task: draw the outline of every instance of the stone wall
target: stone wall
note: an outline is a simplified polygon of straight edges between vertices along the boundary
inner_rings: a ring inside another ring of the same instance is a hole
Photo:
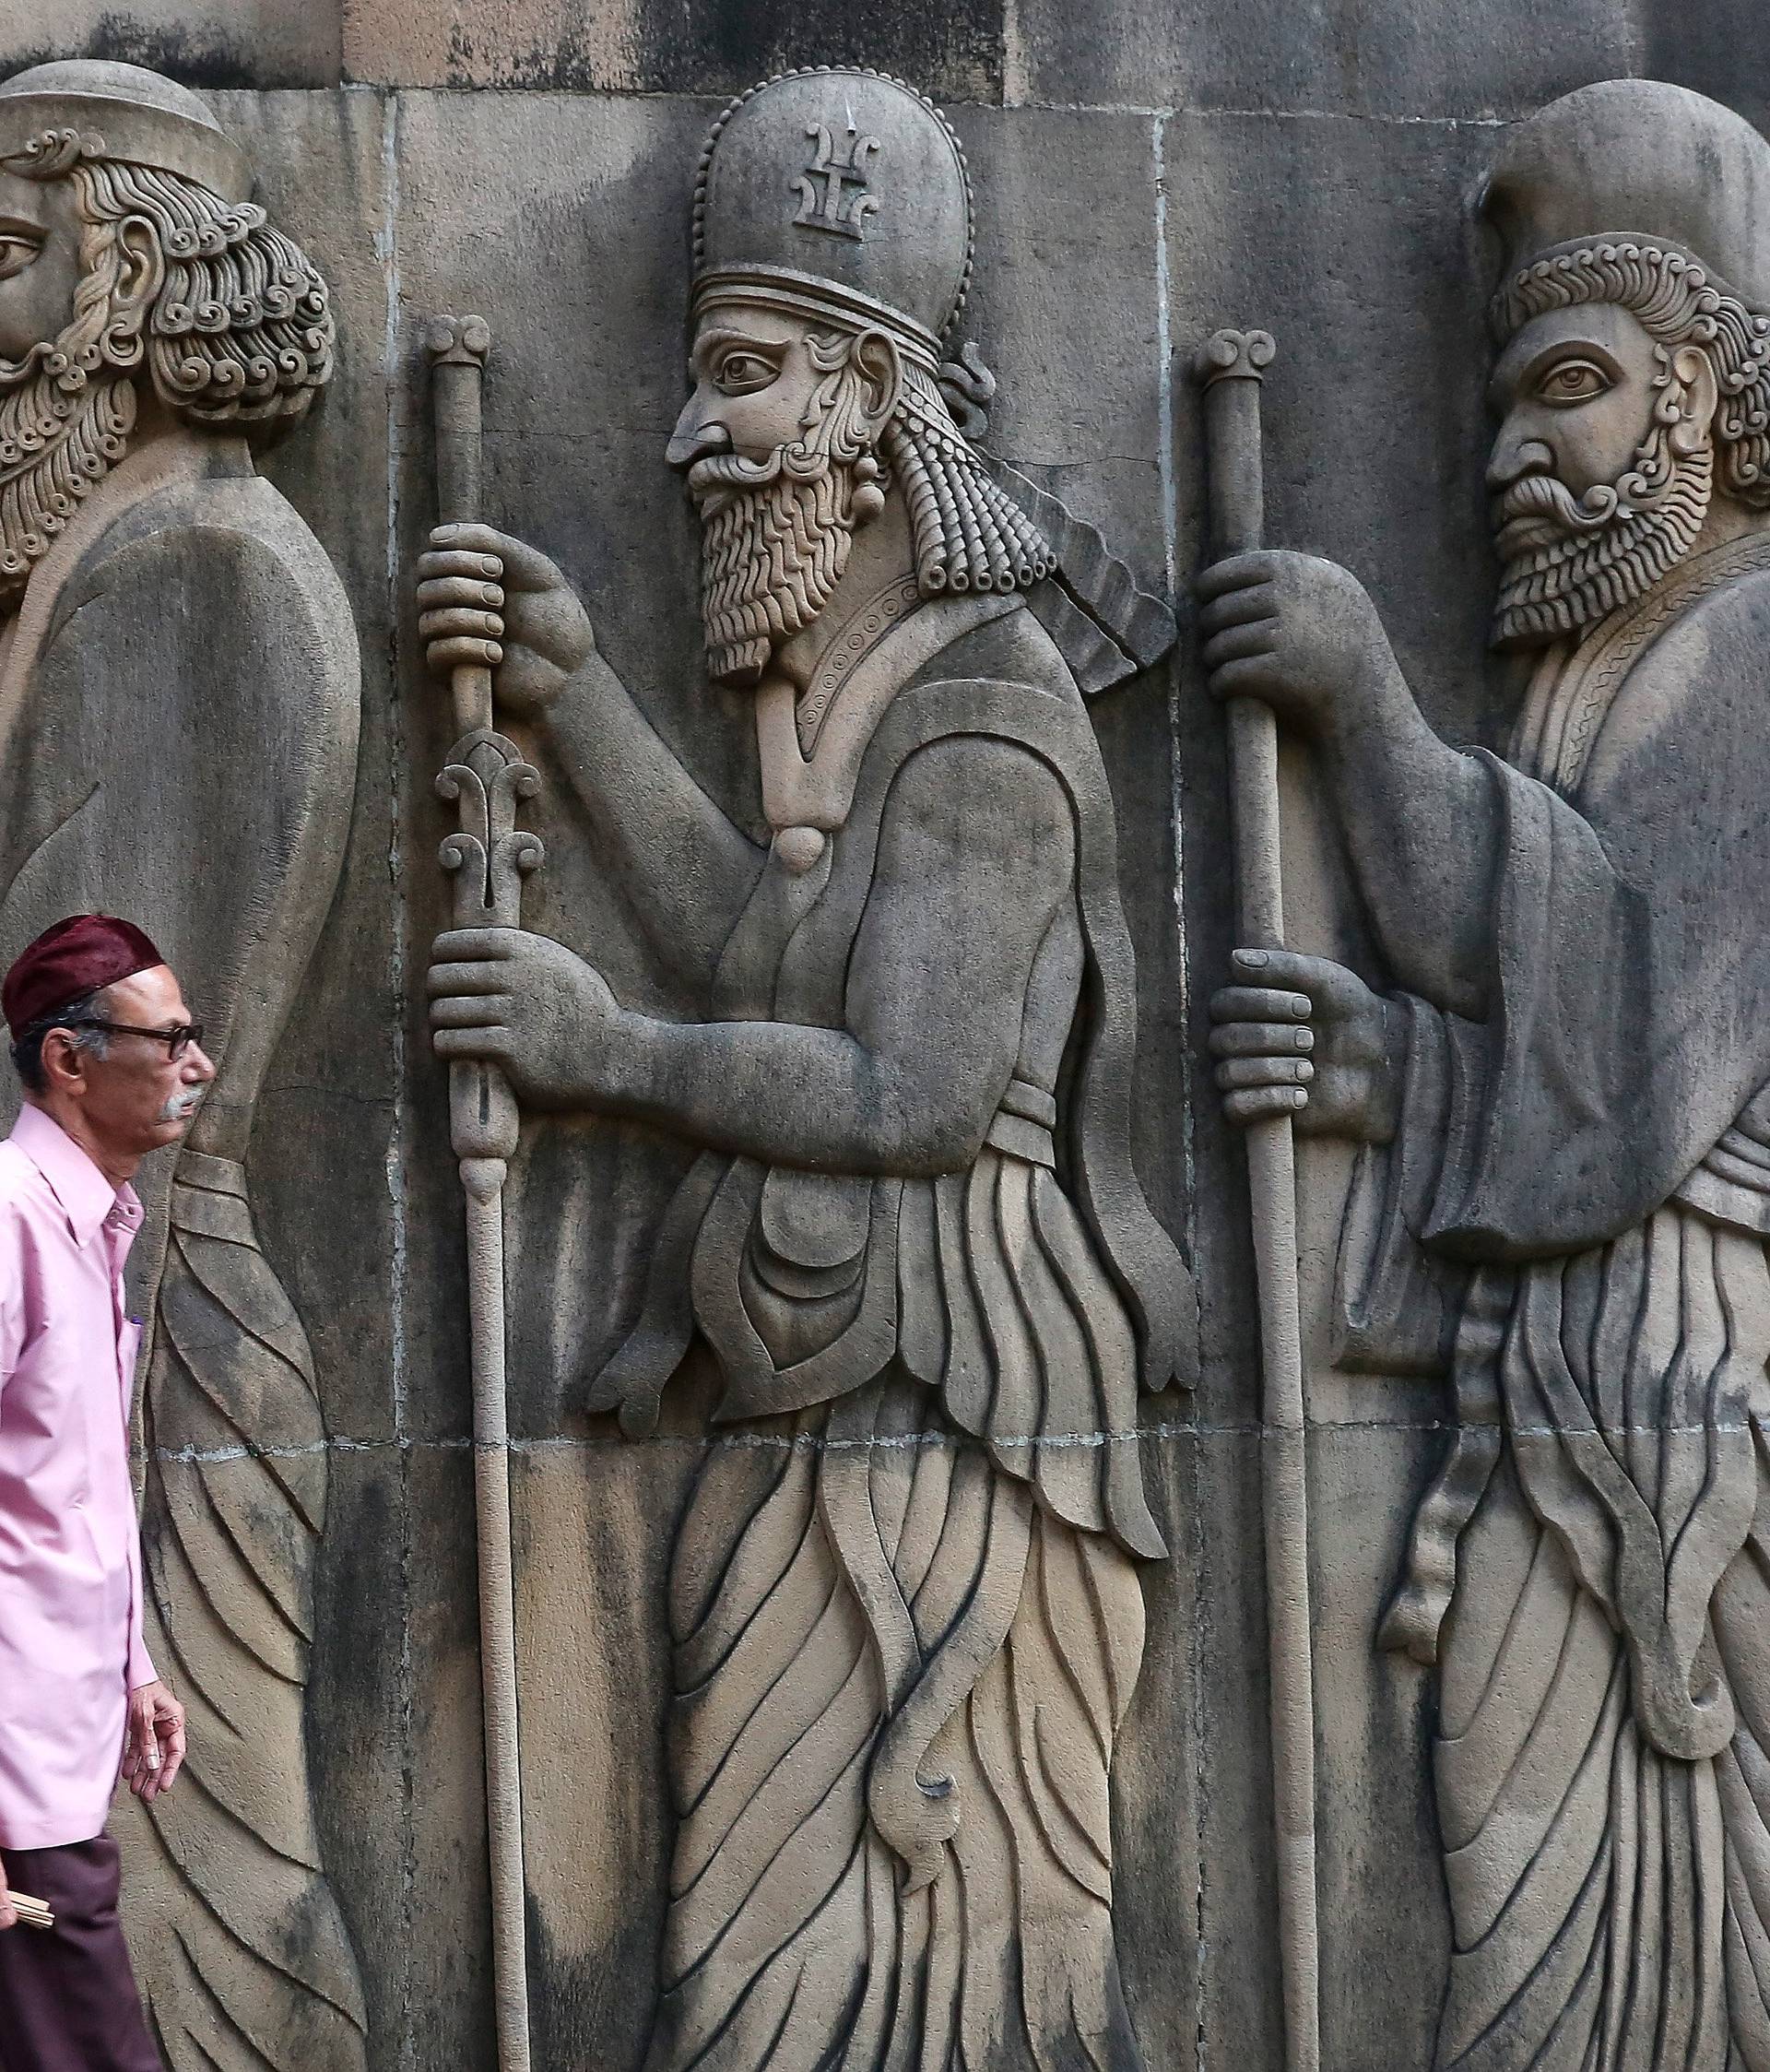
[[[308,1326],[333,1454],[308,1735],[324,1853],[362,1969],[373,2072],[492,2060],[464,1241],[442,1072],[428,1052],[419,979],[448,898],[434,854],[448,823],[431,784],[451,739],[444,697],[420,666],[408,572],[434,515],[422,324],[435,311],[480,311],[494,331],[486,386],[486,515],[545,550],[582,590],[603,651],[706,789],[752,827],[761,811],[741,696],[702,682],[693,519],[662,452],[681,399],[689,207],[701,139],[725,97],[782,65],[856,61],[903,75],[942,103],[963,138],[978,196],[976,286],[967,323],[998,380],[991,444],[1103,529],[1145,586],[1181,600],[1178,654],[1094,708],[1115,795],[1141,1016],[1135,1159],[1150,1199],[1193,1261],[1202,1304],[1200,1383],[1144,1402],[1146,1479],[1174,1558],[1146,1574],[1150,1644],[1115,1768],[1118,1943],[1132,2019],[1151,2068],[1281,2063],[1260,1545],[1258,1364],[1241,1152],[1209,1095],[1203,1001],[1225,970],[1233,912],[1224,747],[1183,621],[1205,536],[1198,400],[1176,370],[1218,325],[1263,325],[1279,342],[1265,390],[1268,539],[1340,560],[1369,586],[1427,714],[1455,741],[1492,740],[1499,721],[1481,657],[1493,575],[1482,487],[1485,280],[1469,205],[1503,124],[1586,81],[1635,75],[1679,80],[1770,120],[1770,78],[1748,0],[1478,0],[1066,6],[1037,0],[839,10],[523,0],[520,5],[55,0],[0,25],[0,70],[61,54],[123,57],[198,87],[254,158],[263,203],[325,272],[339,322],[339,370],[320,414],[266,463],[342,574],[363,649],[363,737],[344,882],[259,1107],[251,1154],[263,1240]],[[668,1403],[657,1435],[634,1443],[582,1407],[585,1382],[631,1323],[660,1213],[687,1154],[637,1126],[529,1121],[510,1196],[511,1404],[536,2064],[637,2068],[645,2052],[667,1874],[664,1578],[671,1524],[703,1444],[707,1392]],[[1411,1508],[1439,1452],[1446,1410],[1437,1384],[1340,1374],[1326,1353],[1326,1286],[1351,1154],[1304,1153],[1303,1258],[1311,1359],[1324,2061],[1346,2072],[1428,2062],[1450,1939],[1430,1788],[1428,1675],[1373,1644]],[[525,918],[596,962],[628,1003],[663,1005],[664,982],[557,787],[536,811],[549,856]],[[1335,841],[1311,812],[1302,765],[1289,766],[1297,939],[1369,960]],[[136,1938],[174,1927],[179,1897],[144,1882]]]

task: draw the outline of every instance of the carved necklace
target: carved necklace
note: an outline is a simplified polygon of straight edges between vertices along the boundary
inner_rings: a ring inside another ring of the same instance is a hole
[[[796,724],[802,755],[811,757],[830,710],[856,667],[893,626],[902,622],[921,601],[914,577],[896,577],[868,599],[829,646],[812,680],[796,703]]]

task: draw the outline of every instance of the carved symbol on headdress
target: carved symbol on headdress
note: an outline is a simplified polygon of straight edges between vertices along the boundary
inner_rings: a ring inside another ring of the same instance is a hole
[[[809,125],[806,133],[817,145],[814,160],[792,184],[802,196],[796,224],[859,240],[864,236],[864,223],[879,209],[878,199],[867,193],[868,166],[881,148],[879,138],[861,136],[851,117],[845,126],[846,154],[839,157],[832,129],[825,124]]]

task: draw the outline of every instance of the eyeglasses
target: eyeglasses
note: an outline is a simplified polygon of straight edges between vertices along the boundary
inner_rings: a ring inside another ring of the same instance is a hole
[[[177,1062],[192,1044],[201,1048],[204,1031],[202,1024],[180,1024],[168,1028],[150,1028],[119,1024],[96,1017],[83,1017],[77,1019],[50,1023],[50,1028],[87,1028],[112,1034],[129,1034],[167,1044],[169,1061]]]

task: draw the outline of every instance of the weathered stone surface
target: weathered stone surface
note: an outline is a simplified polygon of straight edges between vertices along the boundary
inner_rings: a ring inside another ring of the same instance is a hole
[[[122,7],[102,0],[62,0],[53,10],[10,9],[0,22],[0,66],[7,70],[51,59],[79,55],[150,66],[197,89],[335,87],[340,79],[344,40],[338,0],[133,0]]]
[[[560,571],[620,689],[744,838],[769,838],[751,690],[710,684],[703,669],[700,531],[665,448],[678,420],[692,338],[690,212],[702,139],[726,92],[804,62],[864,62],[901,72],[949,106],[976,191],[976,252],[964,323],[996,384],[985,444],[1097,528],[1144,589],[1194,611],[1186,589],[1207,553],[1201,403],[1184,373],[1194,349],[1221,325],[1262,325],[1279,340],[1264,391],[1266,539],[1345,564],[1381,606],[1386,640],[1434,735],[1499,747],[1516,695],[1483,646],[1498,574],[1486,501],[1490,256],[1470,210],[1508,122],[1566,89],[1650,69],[1770,114],[1752,25],[1730,0],[1682,9],[1550,0],[1527,35],[1505,10],[1011,8],[789,20],[766,9],[346,7],[211,18],[199,6],[87,19],[76,7],[0,32],[0,56],[141,53],[209,96],[256,173],[258,198],[327,281],[337,363],[321,408],[257,459],[340,578],[361,645],[364,697],[347,835],[330,844],[302,922],[319,936],[252,1106],[246,1158],[263,1253],[295,1308],[312,1350],[320,1426],[266,1462],[250,1444],[165,1446],[224,1509],[324,1462],[327,1512],[313,1549],[313,1639],[302,1736],[261,1707],[252,1772],[312,1803],[316,1853],[360,1972],[373,2069],[497,2061],[466,1251],[443,1068],[422,996],[432,938],[453,917],[435,776],[457,731],[424,662],[413,574],[436,513],[427,319],[488,317],[480,515]],[[1091,1840],[1111,1844],[1112,1950],[1149,2067],[1284,2065],[1261,1496],[1264,1432],[1244,1152],[1210,1082],[1210,997],[1236,942],[1222,716],[1188,633],[1174,656],[1090,704],[1135,956],[1135,1180],[1185,1247],[1199,1294],[1199,1375],[1066,1435],[1091,1456],[1134,1447],[1170,1558],[1140,1565],[1141,1666]],[[671,1568],[695,1486],[735,1464],[797,1472],[809,1485],[830,1450],[749,1407],[718,1451],[714,1415],[730,1379],[703,1344],[664,1393],[655,1432],[625,1437],[590,1385],[629,1338],[683,1176],[742,1107],[724,1067],[684,1080],[676,1116],[560,1114],[531,1097],[504,1194],[515,1687],[521,1730],[532,2039],[536,2065],[644,2064],[673,1928],[689,1734],[671,1652]],[[1454,1421],[1444,1381],[1363,1371],[1343,1345],[1335,1259],[1359,1148],[1328,1136],[1300,1143],[1299,1259],[1310,1432],[1322,2063],[1375,2068],[1430,2061],[1451,1975],[1452,1914],[1432,1746],[1442,1720],[1438,1673],[1376,1642],[1420,1498]],[[607,977],[621,1011],[707,1021],[653,922],[674,889],[608,843],[595,756],[579,795],[552,721],[519,712],[501,664],[500,719],[546,787],[522,811],[548,852],[522,921]],[[1283,751],[1287,926],[1296,947],[1391,989],[1404,978],[1358,841],[1378,823],[1398,836],[1431,819],[1339,801],[1294,734]],[[265,801],[265,764],[293,759],[277,728],[236,740],[218,720],[203,746],[214,799]],[[129,1904],[139,1939],[213,1922],[134,1835]],[[191,669],[241,675],[251,587],[207,594]],[[926,983],[919,1017],[938,1034],[1005,937],[1009,899],[959,971]],[[254,844],[219,819],[195,921],[209,926]],[[179,906],[156,889],[183,852],[141,835],[151,864],[103,898]],[[136,752],[145,800],[182,799],[184,776],[159,735]],[[808,1639],[757,1686],[764,1715],[826,1664]],[[820,1075],[750,1105],[787,1136],[808,1127]],[[140,680],[161,614],[107,653],[114,698]],[[826,211],[846,143],[794,162]],[[1127,1631],[1128,1598],[1060,1625],[1070,1640]],[[1458,1960],[1470,2007],[1500,1991],[1501,1959]],[[619,1026],[585,1022],[584,1069],[609,1067]],[[253,1856],[222,1850],[227,1908],[243,1906]],[[1557,138],[1526,184],[1539,201],[1579,139]],[[1734,884],[1729,941],[1759,938],[1755,909]],[[966,1443],[950,1448],[995,1490],[1017,1483]],[[57,736],[56,768],[100,754],[88,737]],[[980,776],[958,786],[969,819],[997,794]],[[1552,1771],[1573,1741],[1544,1726],[1538,1757]],[[1643,1755],[1672,1782],[1709,1759]],[[1727,1653],[1730,1687],[1747,1692],[1755,1656]],[[995,649],[967,673],[1025,681]],[[878,1947],[850,1927],[833,1946],[850,1960]],[[1045,2006],[1027,2018],[1036,2043],[1063,2027]],[[1687,221],[1576,227],[1668,235]]]

